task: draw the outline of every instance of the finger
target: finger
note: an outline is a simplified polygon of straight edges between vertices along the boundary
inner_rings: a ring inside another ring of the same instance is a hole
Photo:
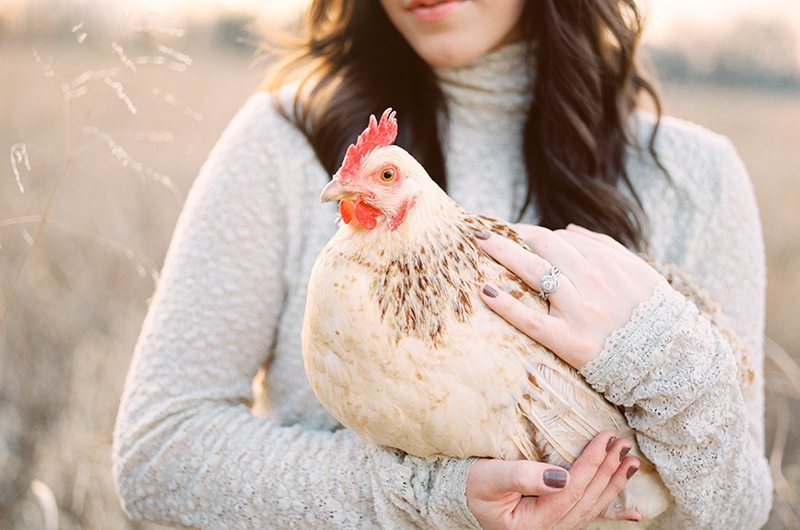
[[[558,230],[554,232],[556,236],[572,244],[587,260],[587,262],[592,264],[603,263],[609,268],[630,262],[629,260],[641,261],[641,258],[621,245],[608,238],[614,244],[605,244],[575,231],[565,230]],[[601,234],[597,234],[603,237],[608,237]]]
[[[611,431],[606,431],[599,434],[592,439],[572,465],[570,469],[570,482],[562,494],[542,500],[545,505],[554,512],[566,514],[581,500],[587,487],[604,461],[607,455],[606,449],[614,435]]]
[[[616,256],[618,253],[617,249],[610,247],[580,233],[575,231],[563,230],[553,231],[555,236],[565,241],[574,247],[577,251],[581,253],[587,261],[592,262],[600,252],[606,255],[610,253]]]
[[[628,521],[639,522],[643,517],[640,511],[632,508],[627,509],[621,504],[614,507],[609,506],[599,517],[595,518],[597,520]]]
[[[558,237],[549,229],[539,226],[522,224],[512,226],[529,245],[533,251],[549,262],[563,270],[568,274],[580,270],[586,266],[586,259],[569,243]]]
[[[624,439],[612,439],[608,444],[609,449],[601,465],[585,489],[580,501],[576,503],[567,515],[561,521],[566,526],[580,526],[596,518],[604,511],[611,501],[622,488],[626,481],[623,474],[622,480],[614,484],[611,490],[617,492],[606,499],[601,499],[609,490],[609,485],[612,479],[623,466],[627,468],[628,464],[623,465],[623,460],[632,447],[632,441]]]
[[[557,317],[539,310],[532,309],[498,287],[490,284],[485,284],[481,290],[480,295],[485,304],[510,324],[529,337],[555,352],[560,350],[562,339],[569,336],[565,322]]]
[[[575,484],[579,484],[584,490],[600,467],[605,461],[609,451],[617,439],[615,435],[612,431],[603,431],[595,436],[586,446],[571,467],[571,472]]]
[[[619,469],[622,465],[623,459],[627,456],[633,445],[631,441],[624,438],[614,438],[609,443],[606,457],[588,486],[585,491],[584,498],[588,499],[592,502],[596,501],[606,489],[612,477]]]
[[[483,232],[476,235],[478,245],[493,258],[516,275],[529,286],[540,291],[539,279],[550,271],[552,266],[548,261],[506,238],[489,232]]]
[[[502,465],[503,469],[498,484],[500,491],[506,491],[517,492],[524,496],[535,496],[540,497],[550,495],[562,491],[569,482],[569,472],[558,466],[543,463],[524,460],[512,461],[505,461],[497,460],[498,465]]]
[[[565,230],[581,235],[605,246],[619,250],[623,250],[629,252],[630,250],[619,242],[606,234],[592,231],[578,225],[572,224],[568,224]]]
[[[601,519],[616,520],[634,521],[638,522],[643,518],[642,514],[636,509],[626,509],[621,506],[614,509],[610,515],[600,517]]]
[[[591,268],[596,272],[599,265],[607,266],[619,259],[622,255],[617,249],[611,248],[581,234],[574,232],[561,229],[553,232],[555,236],[569,244],[579,252],[584,258],[588,264],[592,264]],[[578,281],[577,277],[573,278]]]
[[[639,469],[640,463],[638,459],[634,457],[626,457],[615,473],[611,478],[606,488],[597,500],[597,505],[601,507],[609,506],[622,491],[628,482]],[[635,509],[627,509],[623,506],[609,510],[602,517],[617,520],[641,520],[641,514]]]
[[[640,257],[612,239],[602,234],[597,234],[587,231],[590,234],[594,234],[597,238],[589,236],[574,230],[558,230],[553,233],[558,237],[570,243],[586,258],[588,263],[596,264],[603,263],[606,269],[619,271],[621,267],[637,262],[643,261]],[[610,242],[607,244],[597,240],[604,238]]]

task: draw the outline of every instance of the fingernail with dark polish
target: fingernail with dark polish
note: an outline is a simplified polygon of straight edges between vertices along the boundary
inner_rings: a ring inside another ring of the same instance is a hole
[[[566,484],[567,479],[567,475],[566,471],[558,469],[549,469],[543,472],[543,481],[545,485],[554,488],[563,488]]]
[[[632,447],[624,447],[620,452],[620,461],[630,452],[631,448]]]
[[[611,447],[617,438],[614,436],[612,436],[607,443],[606,450],[606,452],[609,452]]]
[[[626,476],[629,480],[638,470],[638,466],[634,466],[634,467],[629,468],[626,474]]]
[[[482,240],[488,240],[491,235],[489,232],[485,231],[479,231],[481,232],[476,232],[474,233],[474,237],[475,237]]]
[[[482,289],[485,295],[489,297],[493,298],[497,297],[498,293],[493,287],[487,284]]]

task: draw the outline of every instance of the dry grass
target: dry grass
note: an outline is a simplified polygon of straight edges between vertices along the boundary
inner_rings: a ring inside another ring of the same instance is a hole
[[[109,451],[113,424],[121,388],[141,321],[183,200],[206,155],[227,122],[260,82],[261,73],[249,69],[248,57],[199,48],[202,59],[181,73],[158,64],[142,65],[130,72],[111,47],[80,46],[36,47],[43,64],[37,64],[29,46],[0,45],[0,113],[0,143],[9,155],[13,144],[25,144],[30,170],[19,160],[19,184],[7,160],[0,182],[0,294],[7,295],[26,251],[30,253],[0,335],[0,528],[46,528],[44,507],[57,501],[60,528],[129,528],[112,488]],[[64,106],[61,85],[85,72],[119,68],[109,84],[101,74],[87,84],[88,93]],[[47,223],[34,249],[29,249],[44,206],[62,174],[65,178],[54,198]],[[50,59],[57,77],[45,77]],[[172,50],[182,43],[168,42]]]
[[[139,327],[184,196],[219,132],[259,82],[260,74],[248,69],[247,57],[198,48],[189,54],[174,37],[163,37],[164,49],[76,45],[87,28],[77,28],[75,46],[37,49],[41,65],[34,58],[29,47],[0,44],[0,145],[16,163],[19,179],[8,166],[0,180],[0,293],[9,293],[24,254],[30,251],[0,336],[0,528],[130,528],[111,486],[109,450],[118,397]],[[768,333],[790,353],[769,342],[769,445],[778,442],[782,461],[773,460],[787,479],[778,486],[788,504],[800,489],[798,430],[790,420],[798,411],[800,373],[792,362],[800,352],[800,328],[794,324],[793,302],[800,294],[800,215],[800,190],[793,181],[800,162],[800,96],[672,85],[665,90],[668,112],[700,122],[733,138],[752,173],[763,214],[770,270]],[[84,72],[116,67],[114,76],[99,73],[65,108],[61,85]],[[769,528],[792,527],[798,520],[787,504],[778,504]],[[34,248],[30,248],[44,206],[61,176],[65,177],[52,202],[48,221]],[[136,64],[135,58],[145,53],[171,57],[173,63],[188,65],[182,73],[163,64]]]

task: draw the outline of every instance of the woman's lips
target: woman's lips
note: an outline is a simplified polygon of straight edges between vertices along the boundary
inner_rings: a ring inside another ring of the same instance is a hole
[[[417,0],[411,2],[408,9],[418,20],[426,22],[435,22],[443,20],[446,16],[464,2],[464,0]]]

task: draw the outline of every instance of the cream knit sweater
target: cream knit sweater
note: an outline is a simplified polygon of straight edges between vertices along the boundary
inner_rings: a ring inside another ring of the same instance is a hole
[[[464,490],[471,460],[424,460],[368,444],[338,424],[317,402],[306,380],[301,360],[300,337],[308,274],[317,255],[335,229],[336,206],[318,204],[319,191],[329,179],[304,137],[276,112],[267,93],[253,95],[220,138],[191,190],[168,251],[160,280],[141,331],[123,395],[115,434],[114,475],[125,508],[133,518],[203,528],[449,528],[478,526],[467,507]],[[674,119],[664,119],[656,148],[674,180],[671,186],[648,157],[631,150],[627,168],[649,216],[651,255],[675,263],[695,277],[726,310],[729,325],[745,342],[757,379],[741,391],[730,346],[689,301],[669,288],[657,290],[609,340],[600,356],[581,370],[586,379],[612,402],[623,405],[643,451],[656,465],[677,503],[659,522],[662,528],[756,528],[765,523],[771,504],[771,481],[763,447],[763,334],[765,271],[761,229],[749,177],[729,141],[700,127]],[[451,111],[445,155],[451,196],[469,210],[499,218],[513,219],[526,184],[520,144],[523,121],[530,100],[523,44],[511,44],[461,68],[437,71]],[[270,413],[264,418],[251,414],[252,377],[266,360]],[[634,118],[642,144],[648,140],[653,118],[641,113]],[[527,211],[526,222],[536,222],[536,211]]]

